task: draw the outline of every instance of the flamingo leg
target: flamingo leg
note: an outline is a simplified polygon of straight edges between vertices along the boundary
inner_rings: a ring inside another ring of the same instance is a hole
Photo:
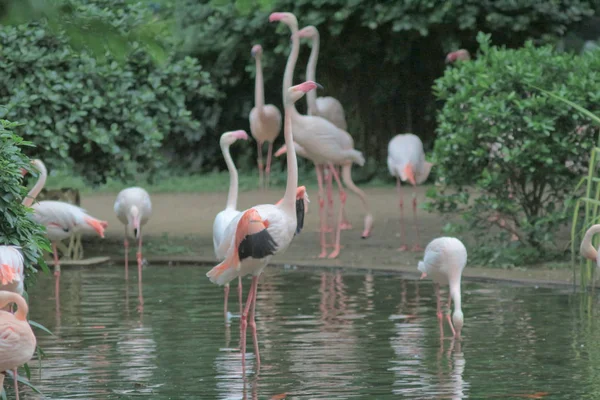
[[[240,276],[238,276],[238,299],[240,312],[240,316],[242,315],[243,309],[242,289],[242,277]]]
[[[248,322],[247,323],[248,315],[249,311],[253,301],[254,288],[257,283],[256,277],[253,277],[251,287],[249,291],[245,307],[242,314],[240,327],[241,343],[240,347],[242,356],[242,363],[244,369],[245,367],[246,339],[246,334]]]
[[[266,163],[265,171],[266,185],[265,183],[266,188],[268,188],[270,183],[270,168],[271,164],[272,156],[273,143],[269,141],[268,146],[267,160]]]
[[[341,248],[340,244],[341,238],[341,224],[343,212],[343,208],[346,201],[347,196],[340,184],[339,190],[340,200],[340,206],[338,214],[337,222],[336,227],[336,234],[335,239],[334,250],[329,254],[328,258],[332,259],[337,257],[339,255]],[[330,163],[330,170],[336,179],[336,181],[339,181],[339,177],[334,167]]]
[[[257,333],[257,329],[255,319],[255,310],[257,298],[258,276],[254,276],[252,280],[256,279],[257,283],[254,286],[254,291],[252,305],[250,311],[250,318],[249,325],[250,325],[253,337],[254,350],[256,361],[256,368],[259,369],[260,367],[260,360],[259,347]]]
[[[263,188],[264,181],[263,170],[262,149],[262,144],[264,144],[260,141],[257,141],[257,149],[258,159],[257,159],[259,174],[259,188]]]
[[[53,242],[52,244],[54,264],[55,287],[55,293],[56,311],[59,312],[60,306],[60,274],[61,274],[59,261],[58,256],[58,252],[56,242]]]
[[[137,260],[138,272],[138,287],[139,307],[140,311],[142,311],[144,302],[143,298],[142,279],[142,232],[140,226],[139,230],[138,251],[136,255]]]
[[[342,207],[342,214],[341,229],[344,230],[350,230],[352,229],[352,225],[348,219],[345,207],[345,203]],[[338,186],[341,186],[341,182],[339,180],[339,176],[337,180]],[[336,171],[339,174],[337,166],[334,167]]]
[[[352,163],[347,163],[342,166],[342,177],[344,185],[360,198],[365,212],[364,225],[364,229],[361,235],[362,238],[365,239],[369,237],[371,233],[373,225],[373,217],[369,209],[368,200],[366,194],[359,188],[355,185],[352,179],[351,174]]]
[[[451,328],[451,330],[454,338],[455,336],[456,338],[456,332],[452,322],[451,315],[451,303],[452,297],[451,299],[451,294],[449,291],[448,298],[448,311],[446,314],[446,318]]]
[[[326,232],[333,232],[333,227],[334,215],[333,217],[334,206],[332,186],[332,175],[330,171],[326,168],[324,168],[323,173],[327,175],[325,177],[326,183],[327,205],[327,213]]]
[[[413,194],[412,205],[413,209],[414,223],[416,231],[417,241],[412,248],[413,251],[423,251],[423,249],[420,245],[420,236],[418,220],[417,213],[417,199],[416,188],[417,187],[413,186]]]
[[[14,377],[14,381],[15,399],[18,400],[19,400],[19,394],[18,381],[17,368],[14,368],[13,373]]]
[[[440,339],[443,340],[443,315],[441,307],[440,289],[440,285],[436,283],[435,282],[434,287],[436,296],[437,314],[440,332]]]
[[[343,195],[343,201],[341,204],[341,212],[342,216],[340,224],[340,229],[344,230],[348,230],[352,229],[352,225],[348,220],[345,209],[345,204],[347,197],[347,195],[340,180],[339,174],[336,166],[329,165],[333,172],[332,174],[335,179],[338,186],[338,190],[341,198]]]
[[[317,258],[325,258],[327,254],[326,246],[326,239],[325,234],[326,226],[325,228],[326,223],[324,209],[324,203],[323,180],[323,166],[315,164],[315,168],[317,176],[318,188],[319,206],[320,228],[320,238],[321,252]]]
[[[125,279],[128,280],[128,263],[129,245],[127,229],[127,227],[125,224],[125,237],[124,242],[125,262]]]
[[[404,223],[404,219],[403,206],[404,206],[402,194],[401,189],[401,184],[400,179],[398,176],[396,180],[397,181],[396,188],[397,186],[397,191],[399,199],[400,219],[400,234],[401,238],[400,241],[401,243],[406,240],[406,236]],[[400,244],[402,245],[397,249],[400,251],[405,251],[409,248],[404,244]]]
[[[230,288],[229,283],[228,283],[224,285],[224,318],[227,323],[227,317],[228,303],[228,299]]]

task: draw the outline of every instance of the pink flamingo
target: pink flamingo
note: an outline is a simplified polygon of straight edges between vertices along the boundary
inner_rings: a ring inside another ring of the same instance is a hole
[[[14,292],[22,295],[24,288],[24,261],[23,256],[19,250],[19,247],[7,245],[5,246],[0,246],[0,290]]]
[[[446,317],[455,338],[460,338],[464,320],[463,313],[461,307],[461,281],[462,273],[467,261],[467,252],[465,246],[460,240],[450,237],[442,237],[433,240],[426,247],[423,261],[419,261],[418,266],[418,270],[422,272],[421,279],[430,276],[434,282],[437,301],[437,316],[440,323],[441,333],[443,338],[443,328],[441,323],[443,316],[441,308],[440,288],[440,284],[449,285],[448,310],[450,310],[451,302],[454,301],[454,312],[451,319],[449,312]]]
[[[448,63],[453,63],[459,60],[462,61],[467,61],[471,59],[470,53],[466,50],[464,49],[459,49],[459,50],[449,53],[446,58],[445,62]]]
[[[138,240],[138,250],[136,255],[138,271],[138,289],[140,308],[143,307],[142,282],[142,266],[143,262],[142,255],[142,228],[148,221],[152,213],[152,206],[150,196],[144,188],[136,187],[131,187],[122,190],[117,196],[114,206],[114,210],[120,222],[124,224],[125,277],[128,279],[128,258],[129,248],[128,235]]]
[[[281,129],[281,114],[277,107],[271,104],[265,105],[263,75],[261,60],[263,51],[261,45],[254,45],[251,51],[251,55],[255,58],[256,64],[255,91],[255,106],[251,111],[249,117],[251,134],[255,139],[257,143],[258,157],[259,181],[259,185],[263,186],[263,174],[262,147],[264,142],[268,142],[268,151],[265,171],[266,179],[266,188],[269,185],[270,171],[273,143],[279,134]]]
[[[255,320],[255,312],[258,278],[270,260],[273,255],[280,254],[286,250],[295,235],[301,228],[297,214],[297,206],[298,172],[296,155],[291,146],[293,141],[291,116],[294,103],[300,99],[305,93],[316,88],[317,84],[311,81],[289,88],[284,104],[285,108],[285,116],[284,133],[285,141],[291,148],[287,158],[287,181],[285,193],[282,201],[278,205],[266,204],[256,206],[242,212],[228,225],[223,242],[229,241],[229,248],[226,259],[207,273],[207,277],[214,283],[224,285],[237,277],[252,274],[252,283],[241,319],[241,343],[242,363],[245,365],[246,333],[249,312],[257,366],[261,366]]]
[[[420,251],[424,250],[419,246],[420,238],[417,217],[417,206],[416,185],[424,182],[429,175],[433,164],[426,161],[422,141],[416,135],[410,134],[398,134],[389,142],[388,149],[388,157],[387,161],[390,174],[396,178],[401,220],[401,232],[402,240],[406,240],[403,218],[403,198],[401,192],[401,181],[409,181],[413,186],[413,200],[412,202],[415,227],[417,235],[417,242],[412,249],[414,251]],[[403,244],[398,250],[405,251],[408,247]]]
[[[24,205],[28,207],[32,207],[34,211],[33,218],[36,222],[46,227],[46,235],[52,243],[54,262],[55,287],[57,311],[59,307],[60,267],[56,243],[69,237],[75,233],[86,231],[92,228],[100,237],[104,238],[104,231],[107,226],[107,222],[99,220],[87,214],[84,209],[70,204],[58,201],[43,201],[33,204],[36,197],[42,189],[47,179],[47,171],[43,161],[35,159],[31,162],[39,172],[39,177],[36,183],[22,203]]]
[[[600,258],[598,258],[598,252],[592,244],[592,240],[594,235],[600,232],[600,224],[597,224],[590,227],[586,232],[581,243],[580,248],[580,254],[585,258],[595,262],[599,268],[600,266]]]
[[[293,104],[291,110],[291,118],[296,142],[303,147],[309,159],[315,163],[319,192],[319,198],[321,226],[321,249],[320,258],[327,256],[325,237],[323,187],[323,166],[328,164],[334,177],[339,183],[339,177],[335,168],[331,168],[332,165],[342,165],[342,178],[345,184],[359,195],[367,212],[365,219],[365,228],[362,235],[364,239],[369,236],[372,228],[373,218],[369,211],[365,194],[352,183],[351,176],[351,166],[353,162],[364,166],[364,159],[363,154],[353,148],[353,139],[347,132],[338,128],[333,124],[325,119],[317,116],[307,116],[299,114]],[[292,48],[286,66],[283,82],[283,92],[284,98],[288,89],[292,84],[293,74],[299,51],[298,23],[296,17],[291,13],[277,13],[270,14],[270,22],[281,21],[289,27],[292,33]],[[334,258],[338,256],[341,248],[340,243],[341,224],[337,224],[336,237],[333,251],[329,254],[328,258]],[[340,197],[341,205],[338,218],[338,222],[342,220],[343,209],[346,199],[345,192],[340,190]],[[291,144],[286,143],[286,148],[290,148]]]
[[[17,293],[6,291],[0,291],[0,309],[9,306],[13,303],[17,305],[17,310],[15,314],[5,311],[0,311],[0,371],[13,370],[14,376],[14,383],[16,399],[19,399],[17,368],[32,359],[36,346],[36,338],[27,320],[28,307],[23,297]],[[0,373],[0,390],[3,386],[4,378],[4,373]]]
[[[223,243],[225,236],[225,230],[232,220],[239,216],[240,212],[237,209],[238,187],[238,175],[237,170],[230,153],[230,146],[238,140],[248,140],[248,134],[243,130],[239,130],[223,133],[220,139],[220,147],[228,169],[230,177],[230,182],[226,206],[227,207],[216,215],[213,225],[213,240],[215,255],[219,262],[225,259],[229,248],[228,246],[230,242]],[[229,283],[224,285],[224,311],[225,319],[227,320],[227,307],[229,291]],[[241,275],[238,279],[238,295],[240,307],[240,316],[242,313],[242,282]],[[219,247],[224,244],[222,248]]]

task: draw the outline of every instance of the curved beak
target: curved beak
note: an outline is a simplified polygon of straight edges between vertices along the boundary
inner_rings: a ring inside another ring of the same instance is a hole
[[[255,49],[252,49],[251,52],[251,56],[254,57],[255,57],[257,53]]]

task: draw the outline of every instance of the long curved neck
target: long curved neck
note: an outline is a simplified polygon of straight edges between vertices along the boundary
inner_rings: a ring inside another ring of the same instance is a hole
[[[261,57],[262,56],[258,55],[255,57],[256,61],[256,65],[255,88],[255,106],[261,113],[264,106],[264,86],[262,65],[261,61]]]
[[[292,46],[287,62],[284,74],[282,91],[283,97],[283,101],[287,111],[288,107],[286,97],[289,89],[292,85],[293,81],[293,76],[295,67],[299,53],[299,45],[300,47],[299,37],[297,36],[298,28],[297,23],[293,23],[289,25],[289,27],[292,34]],[[289,111],[296,112],[295,104],[291,104]],[[291,142],[289,146],[288,144],[288,149],[290,149]],[[287,145],[287,139],[286,142]]]
[[[15,293],[11,292],[4,292],[2,296],[2,301],[0,301],[0,308],[4,308],[7,304],[15,303],[18,308],[17,312],[14,314],[17,319],[21,321],[27,321],[28,306],[23,297]]]
[[[587,230],[580,246],[580,254],[584,257],[591,260],[597,260],[597,250],[593,247],[592,242],[593,237],[596,233],[600,233],[600,224],[596,224],[598,225],[594,225]]]
[[[32,205],[35,199],[40,192],[44,186],[47,178],[47,172],[45,166],[41,165],[37,165],[39,166],[39,176],[37,181],[33,188],[30,190],[25,199],[23,199],[22,204],[28,207]]]
[[[285,106],[284,135],[285,143],[287,147],[287,180],[285,193],[283,198],[282,207],[287,211],[295,216],[296,195],[298,183],[298,171],[295,147],[293,143],[292,124],[292,113],[295,109],[294,104],[289,104]]]
[[[319,35],[315,34],[312,40],[312,48],[307,67],[306,75],[307,81],[312,81],[316,82],[316,68],[318,59],[320,42]],[[317,102],[316,104],[317,95],[316,90],[311,90],[306,94],[308,110],[309,115],[317,115]]]
[[[450,280],[449,285],[450,295],[454,304],[454,312],[458,311],[462,311],[461,306],[461,292],[460,288],[461,282],[461,277],[460,275],[454,279]]]
[[[229,145],[226,144],[221,146],[221,148],[230,176],[230,182],[227,201],[226,208],[237,209],[238,187],[238,175],[237,170],[230,154]]]

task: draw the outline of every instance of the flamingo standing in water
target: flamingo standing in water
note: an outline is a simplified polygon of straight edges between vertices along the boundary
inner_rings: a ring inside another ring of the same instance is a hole
[[[243,130],[239,130],[223,133],[220,139],[220,147],[228,169],[230,177],[230,182],[226,206],[225,209],[218,213],[213,224],[213,240],[215,255],[218,261],[225,260],[229,247],[224,245],[222,249],[219,249],[223,243],[226,228],[233,219],[237,217],[240,213],[237,209],[238,187],[238,175],[237,170],[230,153],[230,146],[238,140],[248,140],[248,134]],[[224,309],[225,319],[227,319],[227,307],[229,291],[229,283],[226,283],[224,291]],[[240,316],[242,312],[242,285],[241,276],[238,279],[238,295],[240,307]]]
[[[119,220],[124,224],[125,275],[128,280],[128,260],[129,246],[128,237],[130,236],[138,240],[138,250],[136,254],[138,273],[138,287],[140,306],[143,307],[142,282],[142,228],[148,221],[152,213],[152,206],[149,194],[143,188],[137,187],[131,187],[122,190],[117,196],[114,206],[114,210]]]
[[[17,305],[17,310],[15,314],[5,311],[0,311],[0,391],[3,385],[5,375],[3,371],[13,370],[14,375],[14,383],[16,399],[19,399],[17,375],[17,368],[32,359],[36,346],[36,338],[27,320],[28,307],[23,297],[19,294],[7,291],[0,291],[0,309],[9,306],[13,303]]]
[[[430,276],[434,283],[437,302],[437,316],[440,323],[440,330],[443,338],[443,315],[441,307],[440,288],[440,284],[449,285],[448,311],[450,310],[451,302],[454,301],[454,312],[451,319],[449,312],[446,317],[455,338],[460,338],[463,326],[464,318],[461,306],[461,281],[462,273],[467,261],[467,252],[465,246],[460,240],[450,237],[442,237],[433,240],[426,247],[423,261],[419,261],[418,266],[418,270],[422,272],[421,279]]]
[[[317,83],[308,81],[302,84],[289,88],[284,102],[285,110],[284,137],[291,150],[288,154],[287,163],[287,182],[284,197],[277,205],[267,204],[259,205],[246,210],[233,219],[226,229],[223,248],[229,246],[225,260],[208,272],[207,276],[213,283],[224,285],[237,277],[252,274],[252,283],[241,319],[241,343],[242,363],[245,364],[246,334],[249,313],[257,367],[261,366],[255,320],[255,310],[258,279],[263,270],[269,262],[272,256],[283,253],[290,244],[295,235],[301,228],[297,215],[298,171],[296,155],[292,145],[293,140],[291,115],[293,106],[306,92],[316,89]]]
[[[101,237],[104,238],[104,231],[107,226],[107,222],[99,220],[87,214],[84,209],[70,204],[58,201],[43,201],[33,204],[36,197],[42,189],[47,179],[47,171],[44,163],[40,160],[36,159],[31,162],[39,172],[39,178],[22,203],[25,206],[34,208],[33,219],[38,223],[45,226],[47,236],[52,243],[54,263],[55,287],[55,292],[57,311],[59,307],[60,271],[60,266],[56,243],[67,238],[76,233],[87,231],[91,228]]]
[[[352,182],[350,174],[352,162],[364,166],[364,159],[363,154],[353,148],[353,138],[345,131],[340,129],[326,119],[316,116],[306,116],[298,113],[293,103],[290,109],[296,143],[302,147],[308,156],[315,164],[319,189],[321,227],[320,231],[321,239],[321,248],[320,259],[327,256],[326,244],[325,240],[323,186],[323,166],[332,164],[337,165],[342,165],[342,177],[345,184],[349,187],[359,190]],[[296,17],[291,13],[276,12],[271,14],[269,19],[271,22],[280,21],[289,27],[292,33],[292,48],[286,66],[283,82],[283,95],[285,99],[287,90],[292,84],[293,74],[299,51],[298,23]],[[369,237],[372,228],[373,218],[368,209],[365,197],[361,190],[363,203],[368,212],[365,218],[365,228],[362,234],[363,238]],[[340,243],[341,224],[337,224],[336,237],[333,251],[329,254],[328,258],[334,258],[338,256],[341,248]],[[341,216],[346,199],[344,192],[340,192],[340,200],[342,205],[339,212],[338,221],[342,220]],[[339,177],[335,168],[330,169],[338,181]],[[286,143],[286,149],[289,149],[292,143]]]
[[[279,134],[281,129],[281,114],[277,107],[271,104],[265,105],[263,74],[261,61],[263,50],[260,45],[254,45],[251,50],[251,54],[255,59],[256,65],[255,88],[255,106],[250,113],[249,118],[251,134],[255,139],[257,143],[258,156],[259,184],[261,187],[265,181],[268,188],[269,183],[271,162],[273,143]],[[263,182],[263,172],[262,147],[266,141],[268,144],[268,149],[267,160],[265,170],[265,179]]]
[[[598,233],[600,233],[600,224],[597,224],[590,227],[586,232],[581,243],[580,248],[580,254],[585,258],[595,262],[598,267],[600,267],[600,258],[598,258],[598,250],[593,247],[592,242],[593,236]]]
[[[399,199],[401,232],[402,240],[406,240],[403,217],[403,198],[401,192],[401,181],[407,181],[411,183],[413,187],[413,200],[412,202],[417,241],[411,250],[416,251],[423,251],[419,244],[420,240],[417,215],[417,206],[416,185],[424,182],[428,177],[433,164],[426,161],[422,141],[416,135],[410,134],[398,134],[389,142],[388,149],[388,157],[387,161],[390,174],[396,178]],[[407,245],[402,245],[399,249],[401,252],[407,250]]]

